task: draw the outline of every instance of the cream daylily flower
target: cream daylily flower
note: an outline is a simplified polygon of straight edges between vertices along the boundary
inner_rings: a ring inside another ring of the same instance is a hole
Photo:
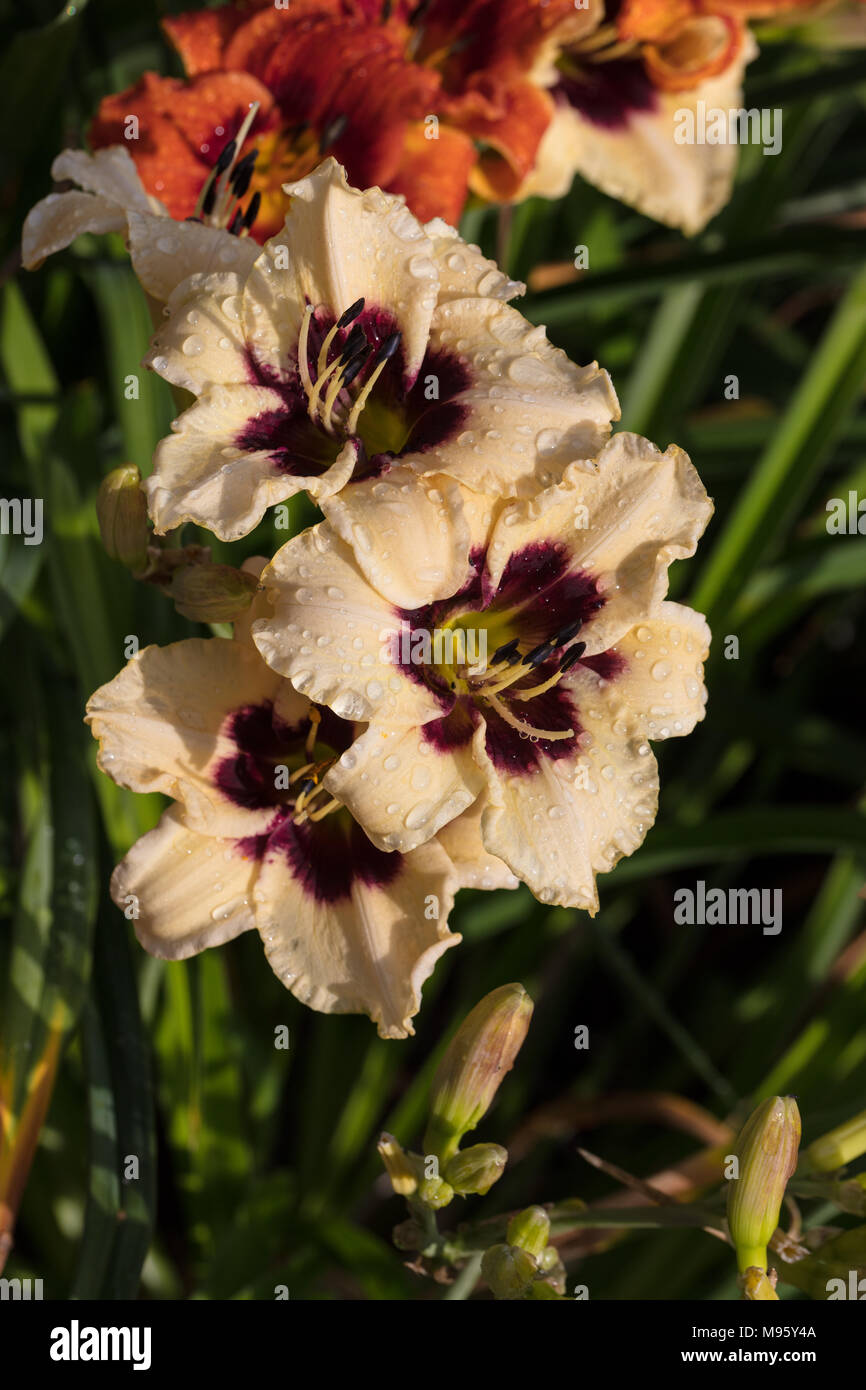
[[[658,221],[679,228],[691,236],[700,231],[730,198],[738,157],[737,144],[680,143],[679,132],[688,130],[689,112],[696,126],[699,112],[738,110],[742,105],[744,68],[757,54],[757,46],[749,33],[745,33],[740,50],[722,73],[704,78],[690,90],[668,91],[652,86],[642,77],[636,87],[624,81],[617,89],[614,63],[601,76],[612,78],[610,97],[602,102],[591,86],[584,102],[580,85],[563,81],[556,91],[557,107],[540,145],[534,169],[521,186],[520,198],[537,195],[555,199],[566,194],[576,173],[606,193]]]
[[[441,586],[433,602],[407,608],[386,567],[364,569],[347,525],[339,535],[328,520],[288,542],[261,575],[273,613],[252,623],[252,637],[266,661],[309,697],[370,725],[326,774],[324,785],[352,811],[379,848],[412,852],[471,807],[479,815],[483,845],[545,901],[597,910],[596,877],[639,846],[657,814],[657,770],[648,741],[686,734],[704,714],[702,669],[711,636],[703,617],[665,598],[670,561],[693,553],[713,508],[687,456],[674,446],[662,454],[638,435],[614,435],[594,461],[575,461],[558,484],[533,499],[471,514],[470,558],[460,582]],[[436,650],[435,633],[475,635],[475,655],[485,638],[487,661],[470,663],[458,644]],[[362,501],[370,484],[359,484],[343,501],[371,534],[376,515]]]
[[[323,1012],[366,1012],[385,1038],[409,1035],[425,982],[442,953],[461,939],[446,926],[456,888],[513,886],[508,870],[482,849],[476,822],[454,827],[456,863],[435,838],[409,854],[381,851],[322,787],[322,772],[353,744],[354,725],[315,707],[265,664],[249,641],[246,623],[237,625],[236,639],[192,639],[145,649],[89,700],[87,718],[100,745],[99,766],[117,782],[136,791],[159,791],[175,799],[154,830],[140,838],[114,872],[110,887],[115,902],[132,916],[139,941],[152,955],[180,960],[256,928],[274,972],[301,1001]]]
[[[284,188],[292,198],[283,231],[266,243],[252,270],[189,280],[175,291],[146,360],[162,377],[199,397],[157,449],[153,475],[145,483],[155,530],[161,534],[189,520],[229,540],[247,534],[270,507],[305,489],[323,506],[351,482],[383,476],[398,465],[425,479],[441,473],[477,492],[526,497],[559,478],[573,458],[592,456],[606,439],[619,408],[608,376],[595,365],[576,367],[505,301],[523,290],[438,219],[423,229],[398,196],[350,188],[341,165],[328,158],[308,177]]]
[[[66,150],[53,161],[52,176],[56,182],[73,181],[79,188],[49,195],[33,207],[25,221],[22,234],[22,257],[25,268],[35,269],[50,255],[66,247],[82,233],[120,232],[127,241],[133,268],[147,295],[163,304],[175,288],[192,273],[204,270],[246,272],[260,251],[256,243],[200,221],[174,222],[160,201],[145,192],[130,154],[124,147],[110,147],[91,154],[81,150]]]

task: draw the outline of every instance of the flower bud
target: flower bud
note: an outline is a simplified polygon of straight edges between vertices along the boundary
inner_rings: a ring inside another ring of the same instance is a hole
[[[401,1196],[409,1196],[415,1193],[418,1187],[418,1167],[412,1156],[406,1153],[391,1134],[382,1133],[377,1148],[391,1182],[394,1192]]]
[[[449,1183],[440,1177],[430,1177],[421,1179],[418,1188],[418,1197],[420,1201],[434,1210],[438,1210],[448,1205],[454,1197],[454,1190]]]
[[[392,1240],[396,1248],[402,1251],[414,1251],[421,1250],[425,1243],[425,1235],[419,1223],[411,1218],[400,1223],[392,1229]]]
[[[514,1216],[508,1223],[506,1238],[509,1244],[521,1247],[539,1260],[548,1245],[550,1231],[550,1219],[542,1206],[532,1206]]]
[[[476,1127],[492,1103],[502,1079],[511,1068],[527,1033],[534,1005],[521,984],[510,984],[493,991],[480,1001],[461,1024],[439,1064],[431,1089],[431,1115],[424,1141],[425,1152],[436,1154],[442,1162],[454,1156],[463,1136]]]
[[[110,558],[118,560],[134,572],[144,569],[147,561],[147,548],[149,539],[146,498],[140,487],[139,469],[130,463],[113,470],[103,478],[97,493],[96,509],[101,538],[105,549]]]
[[[739,1270],[743,1272],[752,1267],[767,1269],[767,1244],[776,1229],[782,1202],[788,1181],[796,1166],[801,1127],[798,1106],[793,1098],[776,1096],[763,1101],[751,1115],[739,1136],[736,1147],[740,1175],[731,1181],[728,1197],[728,1224],[736,1250]]]
[[[258,587],[256,576],[228,566],[206,564],[186,566],[175,571],[172,577],[170,593],[179,614],[194,621],[209,623],[234,621],[248,608]]]
[[[773,1284],[764,1270],[756,1267],[750,1267],[739,1276],[738,1280],[744,1301],[780,1301]]]
[[[465,1195],[472,1194],[485,1195],[502,1174],[508,1161],[507,1149],[493,1143],[481,1143],[473,1146],[457,1154],[447,1162],[443,1171],[445,1179],[458,1194]]]
[[[483,1276],[497,1300],[517,1300],[525,1296],[538,1271],[537,1263],[533,1257],[521,1248],[498,1243],[490,1248],[483,1254],[481,1270]]]
[[[805,1156],[811,1168],[820,1172],[829,1172],[841,1168],[866,1153],[866,1110],[858,1114],[813,1142],[806,1149]]]

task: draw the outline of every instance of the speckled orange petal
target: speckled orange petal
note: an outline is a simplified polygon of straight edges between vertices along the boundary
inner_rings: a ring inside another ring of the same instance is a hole
[[[181,58],[188,77],[222,68],[225,47],[236,30],[249,17],[234,5],[226,5],[216,9],[203,9],[170,16],[163,19],[161,26],[167,37]]]
[[[437,216],[456,226],[464,206],[468,189],[468,180],[476,159],[475,145],[469,136],[449,126],[440,125],[437,139],[426,139],[427,128],[422,121],[408,125],[401,164],[389,184],[390,191],[405,195],[409,207],[420,221],[425,222]]]
[[[574,0],[434,0],[421,22],[417,56],[420,61],[434,62],[443,74],[448,91],[456,92],[472,74],[484,71],[524,71],[531,66],[542,44],[564,23],[572,21],[583,12],[575,9]]]
[[[656,87],[671,92],[691,90],[707,79],[721,74],[735,61],[743,46],[744,30],[739,21],[731,16],[705,14],[694,17],[686,22],[672,39],[660,45],[647,45],[643,51],[644,64],[648,75]]]
[[[515,194],[519,186],[532,169],[541,139],[551,120],[554,108],[550,96],[527,81],[518,81],[504,87],[501,94],[503,113],[497,120],[472,122],[468,129],[474,137],[488,147],[481,155],[471,179],[471,188],[481,196],[495,200],[508,200]]]

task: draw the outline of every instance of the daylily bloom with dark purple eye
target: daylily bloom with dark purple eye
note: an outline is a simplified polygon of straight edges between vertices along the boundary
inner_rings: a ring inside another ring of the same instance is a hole
[[[139,941],[152,955],[181,959],[256,928],[274,972],[301,1001],[322,1012],[368,1012],[383,1037],[406,1037],[420,1004],[421,987],[440,955],[461,939],[448,930],[447,919],[457,887],[514,887],[513,876],[482,849],[476,819],[457,827],[453,859],[437,839],[405,855],[376,847],[346,809],[323,786],[324,775],[356,738],[355,725],[311,704],[262,661],[240,624],[236,639],[188,639],[163,648],[148,646],[89,700],[87,719],[100,743],[99,766],[120,784],[138,791],[159,791],[175,799],[155,829],[141,838],[114,871],[110,887],[114,900],[133,921]]]
[[[309,697],[370,725],[325,775],[324,781],[382,849],[414,850],[474,803],[484,845],[545,901],[597,910],[596,876],[636,849],[656,816],[658,775],[648,741],[686,734],[704,714],[703,664],[710,635],[703,617],[664,598],[670,561],[693,552],[713,508],[686,454],[673,446],[663,455],[638,435],[618,434],[593,461],[574,462],[560,483],[533,499],[497,509],[464,493],[455,524],[469,531],[469,558],[461,576],[419,606],[405,603],[402,562],[425,529],[422,518],[407,518],[401,538],[383,496],[372,506],[372,483],[343,495],[340,535],[328,521],[285,544],[261,576],[274,612],[252,624],[253,637],[265,660]],[[375,566],[352,535],[352,524],[375,551],[393,550],[393,563]]]
[[[168,305],[169,319],[154,339],[147,363],[168,380],[199,397],[156,450],[154,475],[145,484],[156,531],[162,534],[189,519],[230,540],[250,532],[270,506],[306,489],[328,514],[328,501],[348,485],[403,467],[426,487],[431,477],[443,474],[490,495],[527,496],[559,478],[572,458],[594,454],[607,437],[619,409],[608,376],[595,365],[576,367],[505,301],[523,290],[442,222],[422,227],[396,196],[349,188],[342,168],[330,158],[305,180],[287,187],[292,199],[284,230],[268,242],[248,275],[193,276],[178,288]]]

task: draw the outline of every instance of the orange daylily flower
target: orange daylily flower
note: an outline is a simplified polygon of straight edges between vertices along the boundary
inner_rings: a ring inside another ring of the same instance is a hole
[[[281,185],[307,175],[328,151],[344,164],[353,183],[401,193],[421,221],[438,215],[455,224],[471,187],[491,198],[511,198],[532,168],[538,146],[553,113],[553,102],[537,75],[555,31],[586,28],[587,19],[570,0],[376,0],[293,0],[287,10],[261,0],[236,1],[226,6],[168,17],[162,26],[184,63],[184,81],[147,73],[133,89],[103,99],[89,135],[94,146],[126,143],[147,189],[159,196],[176,219],[193,215],[201,189],[226,143],[236,134],[252,102],[260,103],[248,140],[260,152],[248,188],[262,200],[251,234],[263,242],[281,226],[286,201]],[[138,139],[126,140],[128,116],[138,115]]]

